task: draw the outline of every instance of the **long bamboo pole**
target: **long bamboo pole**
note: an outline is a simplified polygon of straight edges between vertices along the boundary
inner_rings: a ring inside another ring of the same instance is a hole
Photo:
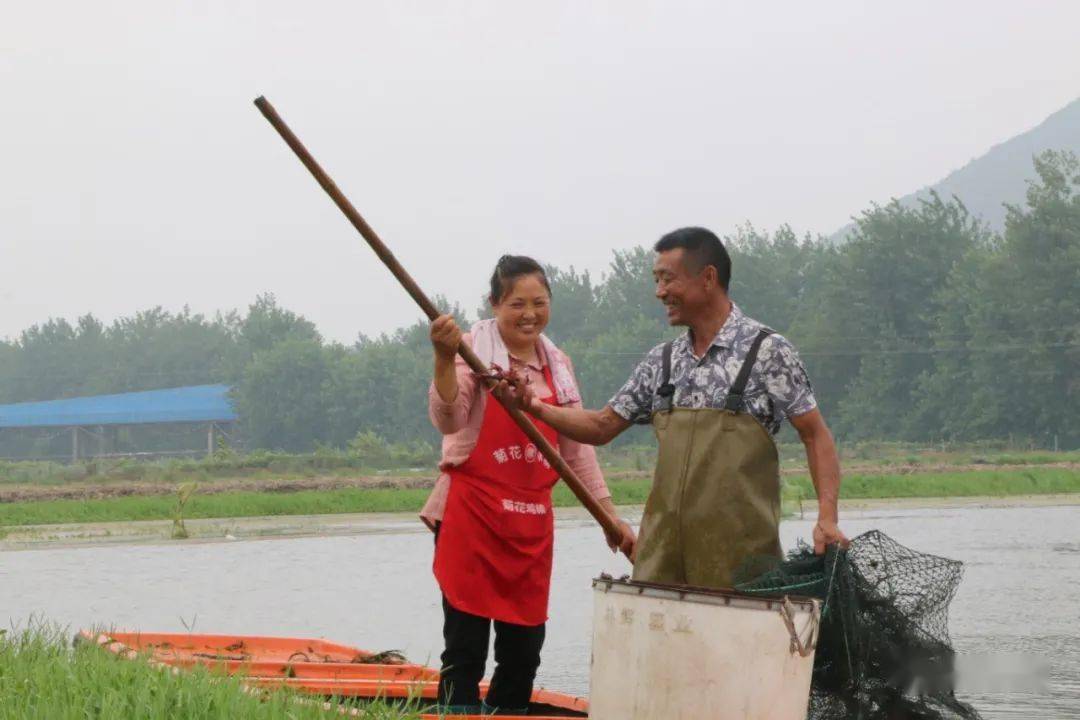
[[[300,160],[430,320],[434,320],[440,315],[439,311],[399,262],[390,250],[369,225],[287,125],[266,98],[261,96],[253,102]],[[510,415],[609,536],[621,537],[621,529],[616,519],[592,495],[557,451],[540,432],[523,411],[516,407],[502,403]],[[460,343],[458,353],[475,372],[487,376],[489,371],[466,343]]]

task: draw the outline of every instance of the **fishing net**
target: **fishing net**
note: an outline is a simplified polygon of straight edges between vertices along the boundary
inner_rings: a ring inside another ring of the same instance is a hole
[[[911,550],[876,530],[854,538],[846,551],[832,547],[821,557],[805,545],[791,552],[786,560],[765,571],[759,563],[746,565],[738,575],[737,589],[750,594],[810,596],[822,600],[822,614],[814,667],[808,719],[819,720],[977,720],[980,716],[972,707],[956,699],[953,692],[953,651],[947,628],[948,608],[962,577],[962,563]]]

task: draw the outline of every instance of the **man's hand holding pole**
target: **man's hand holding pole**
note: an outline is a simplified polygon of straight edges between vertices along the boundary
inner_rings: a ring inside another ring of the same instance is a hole
[[[514,370],[509,370],[492,389],[493,394],[505,407],[514,407],[521,410],[540,421],[544,421],[543,415],[552,408],[539,399],[527,379]],[[605,538],[609,547],[613,552],[622,551],[631,562],[635,560],[636,535],[632,527],[618,515],[611,497],[600,501],[604,507],[617,521],[618,533],[611,529],[604,527]]]

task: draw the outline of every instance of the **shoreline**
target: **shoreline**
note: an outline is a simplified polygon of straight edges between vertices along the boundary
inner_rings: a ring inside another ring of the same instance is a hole
[[[388,513],[354,513],[189,519],[184,521],[190,537],[182,540],[172,539],[172,520],[121,521],[19,526],[8,527],[0,538],[0,551],[94,547],[114,545],[187,544],[396,533],[429,533],[413,511]],[[999,496],[868,498],[840,499],[840,513],[899,509],[1000,508],[1080,506],[1080,493]],[[583,507],[556,507],[556,527],[573,526],[593,522]],[[619,505],[620,512],[636,523],[644,506],[639,504]],[[814,512],[814,501],[810,499],[803,502],[806,516]],[[800,519],[796,507],[784,520]]]
[[[430,490],[434,485],[437,477],[430,475],[315,474],[307,476],[266,478],[249,476],[200,478],[195,477],[166,480],[130,480],[119,478],[96,480],[79,480],[55,483],[0,482],[0,504],[65,500],[84,501],[122,498],[174,496],[182,485],[196,483],[201,496],[246,492],[279,493],[349,489],[382,490]],[[913,477],[930,475],[980,472],[1013,473],[1035,470],[1064,470],[1080,473],[1080,463],[1068,461],[1031,464],[1011,463],[978,464],[966,463],[871,463],[854,461],[844,467],[844,477]],[[652,480],[652,470],[605,469],[605,477],[610,482]],[[789,481],[810,477],[805,466],[782,467],[781,476]]]

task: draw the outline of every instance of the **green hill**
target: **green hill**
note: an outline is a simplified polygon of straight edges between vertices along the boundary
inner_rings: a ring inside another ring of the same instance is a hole
[[[1080,155],[1080,99],[1076,99],[1034,128],[993,147],[987,152],[933,185],[921,189],[899,199],[902,205],[911,206],[934,190],[945,199],[957,196],[974,216],[979,217],[993,229],[999,231],[1003,229],[1006,215],[1005,204],[1021,204],[1024,199],[1028,181],[1036,178],[1031,158],[1045,150],[1071,150]],[[842,240],[853,227],[850,223],[832,235],[831,240]]]

